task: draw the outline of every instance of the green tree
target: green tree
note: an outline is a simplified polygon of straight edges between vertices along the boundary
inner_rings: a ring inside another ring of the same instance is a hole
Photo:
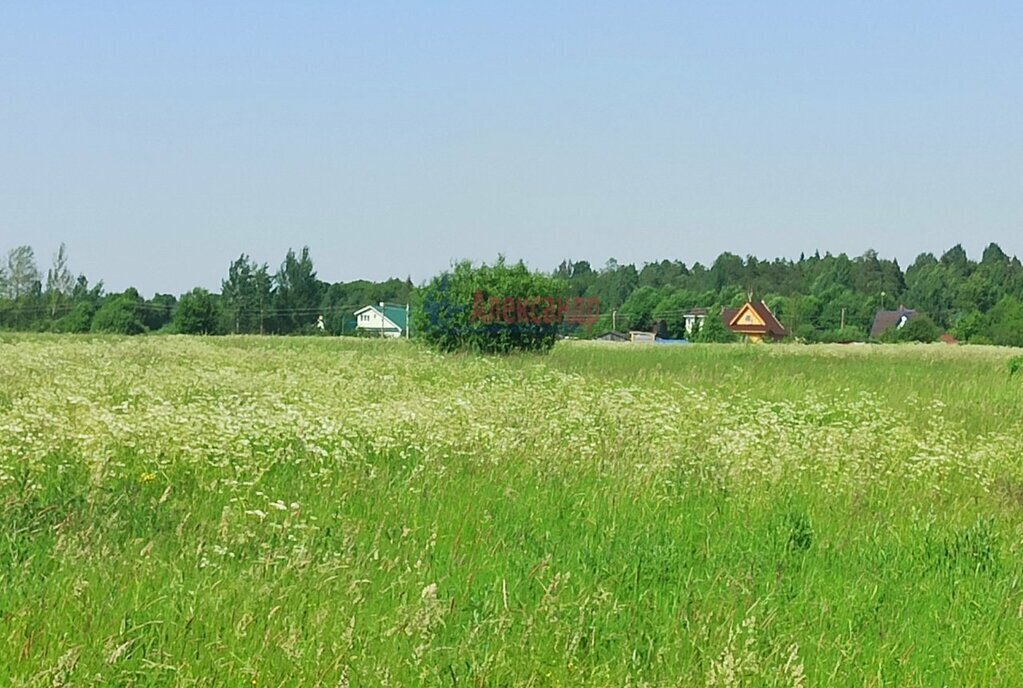
[[[229,266],[228,278],[222,282],[221,301],[228,331],[235,333],[246,333],[263,332],[265,312],[269,306],[271,297],[270,290],[271,282],[266,264],[258,265],[247,254],[243,254]]]
[[[259,334],[264,334],[268,326],[269,317],[267,312],[272,302],[272,293],[273,279],[270,275],[266,264],[263,264],[256,270],[254,279],[256,296],[258,302],[257,317]]]
[[[312,327],[319,313],[320,307],[321,284],[317,279],[308,247],[304,247],[298,255],[290,249],[274,278],[275,287],[273,297],[274,318],[277,331],[281,333],[291,333]]]
[[[1000,297],[998,285],[992,281],[983,269],[977,269],[967,278],[959,283],[953,307],[961,313],[979,310],[985,312],[991,309]]]
[[[70,300],[75,284],[75,280],[68,267],[68,258],[65,244],[61,243],[57,253],[54,257],[52,266],[47,273],[45,295],[51,320],[56,318],[58,310]]]
[[[585,296],[598,277],[598,273],[593,270],[589,262],[585,261],[579,261],[573,262],[565,259],[554,272],[553,276],[566,282],[571,296]]]
[[[638,273],[634,265],[619,265],[614,258],[608,260],[605,266],[592,280],[591,284],[586,290],[585,295],[599,299],[602,308],[608,311],[621,308],[624,303],[638,285],[639,278]]]
[[[965,279],[972,272],[973,266],[961,244],[956,244],[942,255],[939,262],[960,278]]]
[[[7,324],[17,329],[26,329],[32,326],[40,306],[41,290],[40,274],[36,264],[33,250],[30,246],[24,245],[15,248],[8,252],[0,281],[0,286],[3,290],[2,296],[10,300],[9,314],[4,319]]]
[[[688,337],[685,331],[685,312],[697,306],[699,297],[695,294],[685,289],[668,289],[667,293],[663,295],[653,312],[653,318],[660,320],[664,320],[670,337],[680,339]]]
[[[717,257],[709,271],[713,289],[719,291],[728,286],[735,286],[745,290],[749,285],[742,284],[746,281],[743,261],[741,257],[729,252],[724,252]]]
[[[908,288],[906,299],[915,308],[931,314],[937,323],[944,325],[950,321],[961,282],[955,273],[949,268],[939,263],[927,260],[907,273],[907,284]]]
[[[968,342],[975,341],[978,336],[984,335],[987,328],[987,317],[982,313],[978,311],[972,311],[959,317],[951,330],[951,334],[958,340],[962,342]]]
[[[72,292],[71,299],[76,303],[83,300],[88,301],[97,307],[103,296],[104,288],[102,281],[90,287],[88,279],[83,275],[79,275],[76,280]]]
[[[157,293],[152,299],[145,301],[142,307],[141,314],[142,321],[147,330],[152,331],[159,330],[171,322],[174,310],[177,304],[177,298],[170,294],[161,294]]]
[[[1006,346],[1023,347],[1023,302],[1012,296],[1006,296],[997,303],[988,314],[988,322],[987,337],[996,345]]]
[[[4,295],[12,301],[17,301],[31,295],[40,281],[40,273],[35,261],[34,252],[31,246],[24,245],[12,249],[7,255],[3,281]]]
[[[143,333],[145,328],[141,318],[141,309],[142,299],[133,287],[121,294],[108,296],[96,313],[91,322],[91,330],[95,332],[134,335]]]
[[[853,278],[854,264],[844,253],[837,256],[826,256],[822,263],[822,269],[812,284],[811,291],[814,295],[821,296],[830,293],[839,293],[854,289]]]
[[[652,286],[643,286],[633,291],[622,305],[620,311],[619,318],[626,322],[629,329],[646,331],[651,329],[655,319],[654,312],[662,299],[660,292]]]
[[[184,334],[215,334],[219,315],[216,303],[213,297],[206,289],[196,288],[182,296],[174,313],[173,322],[176,332]]]

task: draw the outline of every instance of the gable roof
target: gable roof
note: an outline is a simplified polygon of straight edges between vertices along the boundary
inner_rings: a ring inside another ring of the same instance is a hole
[[[751,302],[748,302],[739,308],[728,324],[733,328],[739,327],[750,328],[767,328],[767,321],[758,313]]]
[[[916,310],[910,309],[900,306],[899,309],[890,311],[882,310],[877,311],[874,321],[870,331],[870,336],[874,338],[878,337],[891,328],[898,325],[904,315],[906,318],[907,322],[918,314]]]
[[[408,327],[408,315],[405,306],[383,304],[382,316],[388,320],[403,331]],[[354,312],[355,315],[359,315],[369,310],[381,313],[381,307],[374,305],[368,305]]]
[[[768,334],[778,337],[787,336],[787,332],[782,324],[778,320],[763,301],[749,301],[740,308],[727,308],[722,311],[722,318],[726,326],[734,332],[748,334]],[[763,324],[748,324],[738,323],[739,316],[748,309],[752,310]]]

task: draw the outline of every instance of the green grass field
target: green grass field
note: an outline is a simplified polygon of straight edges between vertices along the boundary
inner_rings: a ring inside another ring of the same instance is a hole
[[[133,339],[10,336],[0,339],[0,686],[1020,686],[1023,675],[1023,379],[1007,376],[1011,350],[936,346],[869,347],[559,345],[550,356],[492,359],[434,354],[403,342],[314,339],[149,337]]]

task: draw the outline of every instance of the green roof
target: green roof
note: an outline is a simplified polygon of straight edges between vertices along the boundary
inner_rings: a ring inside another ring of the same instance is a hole
[[[408,321],[406,307],[403,305],[399,306],[395,305],[383,305],[383,315],[398,326],[403,331],[407,329]]]

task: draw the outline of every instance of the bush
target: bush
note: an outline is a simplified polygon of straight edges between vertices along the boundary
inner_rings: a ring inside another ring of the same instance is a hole
[[[941,334],[941,331],[931,318],[924,314],[920,314],[910,320],[906,324],[900,331],[902,341],[908,341],[928,343],[936,341]]]
[[[881,337],[881,341],[894,343],[905,342],[919,342],[928,343],[936,341],[941,333],[937,326],[930,317],[924,314],[918,314],[913,317],[901,328],[892,328],[883,333]]]
[[[810,343],[816,342],[818,338],[818,334],[813,326],[807,322],[797,327],[794,332],[794,338],[798,341]]]
[[[55,330],[59,332],[74,333],[82,333],[89,332],[96,310],[92,303],[85,301],[78,303],[64,316],[55,323]]]
[[[978,311],[972,311],[959,317],[952,328],[951,333],[954,337],[960,341],[967,342],[973,342],[975,338],[979,337],[986,328],[987,324],[985,316]]]
[[[843,344],[866,341],[866,337],[864,332],[858,328],[853,326],[848,326],[835,330],[830,330],[820,334],[818,341],[822,343],[841,343]]]
[[[487,353],[509,353],[517,351],[548,351],[555,342],[559,324],[565,314],[565,284],[560,280],[538,273],[531,273],[522,262],[509,266],[500,258],[496,264],[475,267],[467,261],[457,264],[452,270],[437,276],[417,294],[412,317],[412,332],[418,338],[442,351],[466,350]]]
[[[130,292],[135,290],[130,290],[124,294],[109,297],[97,311],[92,321],[91,330],[95,332],[134,335],[140,334],[146,330],[139,316],[139,299]]]
[[[708,311],[707,316],[703,321],[702,326],[694,336],[692,341],[703,343],[726,343],[735,342],[737,339],[736,334],[727,328],[718,310],[713,308]]]

